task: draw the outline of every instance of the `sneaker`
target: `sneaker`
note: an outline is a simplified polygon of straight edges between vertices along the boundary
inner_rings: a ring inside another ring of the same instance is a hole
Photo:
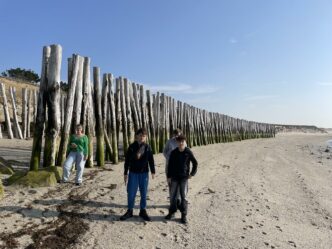
[[[168,220],[172,219],[174,217],[174,213],[167,213],[169,214],[165,216],[165,219]]]
[[[151,219],[148,215],[146,211],[146,209],[141,209],[139,215],[141,217],[146,221],[151,221]]]
[[[182,214],[181,215],[181,223],[186,224],[188,223],[186,215]]]
[[[75,183],[76,186],[81,186],[81,183]]]
[[[120,217],[120,220],[123,221],[129,218],[133,217],[133,210],[132,209],[128,209],[126,213]]]

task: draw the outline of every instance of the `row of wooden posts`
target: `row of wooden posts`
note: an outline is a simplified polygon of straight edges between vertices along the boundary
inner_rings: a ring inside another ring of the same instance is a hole
[[[93,167],[94,155],[94,141],[96,141],[96,160],[98,166],[104,166],[106,160],[117,163],[120,157],[125,154],[129,144],[134,141],[134,131],[141,127],[147,128],[148,134],[148,140],[154,153],[161,152],[172,131],[177,128],[181,129],[187,138],[188,147],[247,139],[273,137],[276,133],[273,125],[248,121],[213,112],[209,112],[184,103],[162,93],[152,93],[142,85],[134,83],[124,77],[115,77],[110,73],[103,74],[101,79],[100,67],[93,67],[93,84],[91,84],[90,73],[90,58],[74,54],[68,61],[68,90],[66,95],[61,94],[60,85],[60,75],[62,56],[62,49],[60,45],[44,46],[43,52],[41,77],[33,139],[33,146],[30,165],[30,170],[38,170],[41,164],[41,152],[44,147],[43,167],[64,164],[69,137],[74,130],[77,124],[82,124],[85,133],[89,138],[89,155],[86,166]],[[44,146],[41,145],[44,137]]]
[[[21,116],[21,124],[20,126],[17,104],[18,106],[17,100],[16,91],[15,87],[9,87],[8,91],[12,112],[12,119],[10,116],[9,107],[9,103],[7,99],[6,90],[5,84],[0,82],[0,96],[2,100],[2,104],[3,108],[1,108],[3,111],[5,122],[5,129],[7,133],[7,137],[10,139],[16,138],[20,139],[31,138],[31,124],[33,124],[36,116],[37,104],[37,91],[25,88],[22,89],[22,101],[21,105],[22,109]],[[3,137],[2,133],[1,124],[0,125],[0,138]]]

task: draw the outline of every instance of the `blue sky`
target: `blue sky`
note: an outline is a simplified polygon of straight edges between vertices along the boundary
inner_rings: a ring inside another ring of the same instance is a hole
[[[165,1],[149,0],[88,1],[84,0],[58,1],[33,0],[29,1],[0,0],[1,11],[0,20],[1,27],[0,50],[0,71],[15,67],[31,68],[40,74],[42,46],[57,43],[63,46],[63,63],[62,78],[66,79],[67,57],[74,53],[92,57],[92,65],[101,67],[101,72],[109,72],[119,76],[125,76],[154,90],[161,90],[176,98],[201,108],[255,121],[292,124],[311,124],[323,127],[332,127],[332,1],[328,0],[196,0],[169,0]]]

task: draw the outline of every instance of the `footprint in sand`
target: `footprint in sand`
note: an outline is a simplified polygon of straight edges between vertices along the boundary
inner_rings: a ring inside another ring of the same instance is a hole
[[[258,226],[259,227],[263,227],[264,225],[260,223],[256,222],[256,223]]]
[[[288,243],[294,247],[297,247],[295,242],[291,241],[288,241]]]

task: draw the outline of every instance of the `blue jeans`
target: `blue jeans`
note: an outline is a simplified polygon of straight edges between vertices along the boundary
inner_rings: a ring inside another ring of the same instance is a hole
[[[148,172],[142,173],[137,173],[129,172],[127,188],[128,200],[128,209],[133,209],[135,204],[135,198],[137,193],[138,187],[140,192],[141,197],[140,204],[140,209],[145,209],[146,207],[146,202],[147,192],[148,186],[149,176]]]
[[[70,176],[70,173],[73,163],[75,163],[77,168],[75,182],[77,183],[81,183],[82,181],[83,172],[85,164],[84,156],[83,152],[77,152],[71,151],[73,152],[70,152],[64,164],[63,171],[63,181],[66,182],[67,182]]]

